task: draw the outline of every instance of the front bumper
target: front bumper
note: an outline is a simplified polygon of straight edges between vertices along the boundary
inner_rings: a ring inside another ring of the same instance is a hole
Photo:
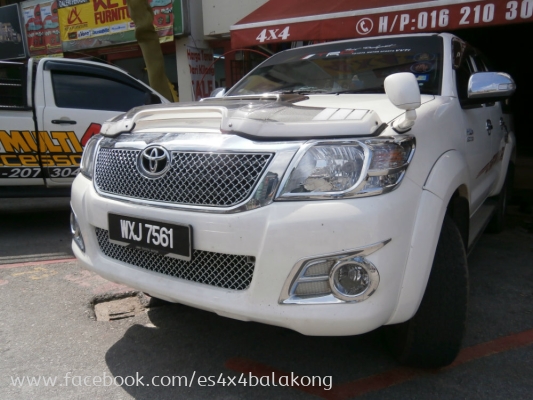
[[[246,321],[254,321],[288,328],[307,335],[337,336],[365,333],[387,323],[396,308],[411,243],[411,239],[421,188],[406,178],[396,191],[375,197],[340,200],[277,202],[255,210],[234,214],[210,214],[145,206],[101,197],[96,192],[91,181],[80,175],[74,180],[71,203],[78,220],[87,250],[83,253],[74,242],[72,247],[76,256],[85,267],[112,281],[125,284],[159,298],[214,312],[223,316]],[[255,271],[249,287],[244,290],[230,290],[184,280],[130,265],[106,256],[101,252],[94,228],[108,229],[107,213],[112,213],[178,224],[190,224],[193,228],[193,243],[195,249],[219,253],[251,256],[255,257]],[[299,260],[325,254],[340,253],[388,240],[392,241],[366,258],[379,269],[380,283],[375,293],[365,301],[354,303],[324,304],[279,304],[279,299],[291,271]]]

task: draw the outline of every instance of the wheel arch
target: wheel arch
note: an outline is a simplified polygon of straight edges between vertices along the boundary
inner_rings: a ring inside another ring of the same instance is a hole
[[[446,215],[449,215],[457,227],[461,235],[465,249],[467,249],[468,245],[470,225],[470,210],[468,198],[468,190],[466,185],[462,185],[456,189],[448,203],[446,210]]]
[[[410,319],[417,311],[425,291],[432,265],[441,229],[445,215],[449,215],[457,226],[461,234],[465,247],[468,242],[470,193],[468,183],[468,168],[463,156],[458,151],[450,150],[442,155],[433,166],[424,185],[415,221],[410,250],[406,264],[400,293],[396,308],[387,324],[401,323]]]

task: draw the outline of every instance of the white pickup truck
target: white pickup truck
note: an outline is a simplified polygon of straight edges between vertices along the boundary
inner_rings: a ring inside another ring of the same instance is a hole
[[[100,63],[81,60],[53,58],[45,58],[38,61],[31,58],[28,63],[0,62],[0,197],[9,197],[70,194],[70,185],[78,172],[83,148],[90,137],[98,133],[104,121],[135,106],[169,102],[143,83],[118,68]]]
[[[225,96],[196,103],[139,107],[108,121],[87,145],[79,173],[71,189],[73,252],[84,266],[113,281],[120,282],[167,301],[182,303],[232,318],[281,326],[309,335],[356,335],[382,327],[391,349],[400,362],[418,367],[441,367],[452,362],[460,349],[467,316],[468,274],[466,255],[488,223],[494,232],[502,229],[515,148],[512,120],[506,102],[516,88],[509,74],[493,71],[481,53],[451,34],[418,34],[334,42],[288,50],[272,56],[237,83]]]

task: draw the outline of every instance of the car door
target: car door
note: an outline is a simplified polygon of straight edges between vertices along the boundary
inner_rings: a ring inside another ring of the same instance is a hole
[[[500,101],[482,104],[487,114],[486,128],[491,141],[491,159],[482,173],[489,175],[487,176],[492,182],[491,190],[489,195],[494,195],[493,190],[497,184],[502,168],[502,160],[511,127],[510,115],[505,105]],[[476,51],[472,58],[474,62],[477,72],[483,72],[494,71],[487,60],[483,55]]]
[[[31,106],[32,97],[27,84],[28,69],[31,71],[32,62],[28,62],[28,67],[23,63],[2,61],[0,67],[0,186],[36,186],[43,185],[36,144],[32,134],[35,126]]]
[[[474,57],[475,53],[473,49],[467,46],[464,50],[460,65],[456,69],[456,80],[458,96],[461,104],[464,135],[463,149],[469,170],[470,186],[470,210],[472,214],[478,209],[489,194],[494,182],[494,178],[491,174],[487,173],[493,154],[491,136],[492,132],[489,121],[492,121],[493,115],[490,109],[482,104],[475,104],[468,101],[467,90],[468,92],[468,82],[471,74],[477,72]]]
[[[37,73],[42,75],[42,90],[44,101],[36,111],[39,129],[39,146],[44,175],[48,186],[69,185],[78,172],[83,148],[89,138],[98,133],[103,122],[134,107],[146,104],[160,103],[164,100],[149,88],[117,68],[99,64],[69,60],[48,60],[41,62]]]

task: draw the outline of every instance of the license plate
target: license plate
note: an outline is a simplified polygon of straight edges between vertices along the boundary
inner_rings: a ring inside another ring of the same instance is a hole
[[[131,245],[142,248],[154,250],[167,256],[191,261],[192,228],[188,225],[170,224],[157,221],[146,220],[133,217],[119,215],[108,213],[109,235],[110,241],[122,245]]]

